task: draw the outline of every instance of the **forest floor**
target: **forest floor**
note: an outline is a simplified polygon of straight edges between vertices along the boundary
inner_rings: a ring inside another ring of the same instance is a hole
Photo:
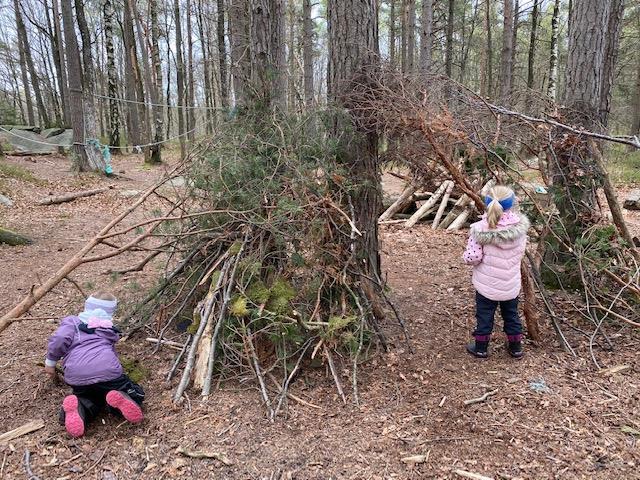
[[[318,408],[290,401],[285,416],[270,424],[253,383],[229,382],[221,384],[205,404],[194,393],[184,407],[171,406],[172,387],[163,382],[175,351],[164,349],[153,355],[153,345],[144,341],[144,334],[129,339],[118,347],[122,356],[138,359],[148,374],[142,383],[147,391],[146,420],[141,426],[129,426],[108,415],[91,426],[83,439],[71,440],[57,421],[58,408],[68,388],[50,383],[42,368],[47,338],[56,328],[55,320],[29,320],[14,324],[0,336],[0,431],[7,431],[38,418],[44,421],[44,428],[0,446],[0,479],[28,479],[23,458],[26,448],[31,452],[30,467],[41,480],[194,478],[265,479],[462,479],[457,469],[497,479],[640,479],[640,436],[625,432],[640,431],[640,335],[624,326],[611,326],[608,332],[616,348],[611,353],[596,349],[597,358],[604,367],[628,366],[620,371],[597,371],[586,350],[585,341],[568,332],[581,357],[573,359],[562,351],[546,321],[541,346],[526,345],[526,357],[518,362],[508,356],[498,332],[489,360],[480,361],[465,353],[464,346],[473,327],[474,302],[469,269],[459,262],[467,234],[432,231],[427,224],[411,229],[394,226],[382,228],[384,269],[396,304],[406,320],[414,351],[410,354],[398,328],[389,320],[390,352],[377,355],[361,367],[359,381],[360,405],[342,404],[325,369],[311,370],[295,381],[290,390]],[[70,174],[65,157],[9,157],[4,163],[32,172],[17,179],[1,179],[0,191],[10,192],[16,204],[10,208],[0,207],[0,224],[31,236],[36,243],[23,247],[0,246],[0,311],[4,312],[20,300],[33,285],[47,278],[132,199],[121,191],[142,190],[160,175],[163,167],[146,168],[139,157],[115,157],[114,166],[128,178],[116,180]],[[71,275],[82,289],[110,288],[129,306],[142,298],[159,273],[156,265],[143,272],[120,276],[109,272],[133,264],[132,257],[122,256],[102,263],[84,266]],[[80,311],[83,298],[75,286],[64,281],[32,310],[33,316],[59,317]],[[36,206],[33,201],[49,194],[86,189],[107,184],[116,186],[108,193],[56,206]],[[213,459],[196,459],[179,455],[177,448],[213,451],[227,456],[230,466]],[[494,392],[486,401],[467,406],[463,402],[488,392]],[[627,212],[633,230],[640,231],[640,214]],[[402,188],[395,179],[385,178],[387,190]],[[344,385],[349,385],[348,368],[344,369]]]

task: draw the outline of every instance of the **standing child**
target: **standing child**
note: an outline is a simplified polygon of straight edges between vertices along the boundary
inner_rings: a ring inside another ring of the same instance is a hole
[[[465,263],[473,266],[472,282],[476,290],[476,328],[473,334],[475,341],[467,346],[468,352],[479,358],[488,358],[487,350],[494,323],[494,314],[499,305],[504,323],[504,330],[507,336],[509,353],[516,358],[523,357],[522,342],[522,325],[518,312],[518,298],[521,288],[521,261],[526,249],[527,232],[531,222],[523,215],[515,212],[516,198],[513,190],[504,186],[494,186],[485,200],[487,209],[481,220],[472,225],[467,247],[463,257]]]
[[[81,437],[85,432],[86,425],[97,416],[106,405],[111,411],[122,416],[131,423],[140,423],[143,419],[141,405],[144,398],[144,390],[128,378],[124,373],[114,346],[119,339],[119,330],[113,325],[112,318],[117,306],[117,299],[109,293],[100,292],[90,296],[85,302],[85,310],[77,316],[69,316],[63,319],[59,327],[49,340],[45,368],[46,373],[55,379],[56,375],[55,367],[57,362],[62,359],[64,370],[64,381],[73,388],[73,393],[65,397],[60,414],[60,419],[72,437]]]

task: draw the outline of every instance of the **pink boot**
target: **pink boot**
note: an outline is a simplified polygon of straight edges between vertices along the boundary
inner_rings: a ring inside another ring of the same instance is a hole
[[[140,423],[143,419],[143,412],[139,405],[134,401],[125,393],[120,391],[112,390],[107,393],[106,398],[107,404],[121,412],[126,420],[132,423]]]
[[[74,395],[68,395],[63,401],[62,407],[65,414],[65,427],[67,431],[72,437],[77,438],[83,436],[85,432],[85,424],[81,410],[82,406],[79,404],[78,397]]]

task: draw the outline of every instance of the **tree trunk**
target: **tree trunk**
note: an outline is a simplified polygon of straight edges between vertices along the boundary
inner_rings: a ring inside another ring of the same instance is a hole
[[[606,128],[608,124],[609,115],[611,110],[612,89],[616,75],[615,69],[618,56],[619,44],[624,8],[624,4],[623,0],[611,0],[611,10],[608,23],[607,30],[602,77],[601,91],[599,111],[599,119],[601,124]]]
[[[454,26],[455,4],[455,0],[448,0],[448,13],[447,17],[446,38],[445,67],[445,73],[447,77],[452,78],[453,54],[453,42]]]
[[[528,57],[527,89],[532,90],[534,86],[534,76],[535,60],[537,36],[539,6],[539,0],[534,0],[534,2],[531,17],[531,27]]]
[[[251,76],[250,26],[249,7],[249,0],[230,0],[229,15],[229,25],[231,37],[231,71],[232,75],[236,106],[246,106],[249,99],[249,83]]]
[[[558,47],[559,25],[560,0],[555,0],[551,24],[550,58],[548,79],[547,94],[551,99],[555,100],[556,96],[558,71]]]
[[[304,79],[304,85],[305,105],[307,109],[314,105],[314,71],[313,67],[314,57],[314,26],[312,16],[311,0],[303,0],[303,57]]]
[[[328,90],[330,99],[339,102],[342,93],[350,91],[354,75],[376,68],[378,61],[377,0],[328,0],[328,27],[329,61]],[[378,275],[380,271],[378,248],[377,219],[382,206],[377,147],[377,136],[373,133],[368,133],[357,142],[346,142],[344,160],[354,184],[359,186],[359,191],[352,195],[355,223],[362,234],[356,241],[357,257],[365,261],[365,271],[372,275]]]
[[[85,149],[90,165],[99,165],[102,171],[105,171],[106,164],[102,154],[98,138],[97,123],[97,114],[94,99],[94,92],[96,81],[93,61],[91,49],[91,40],[84,10],[84,4],[82,0],[75,0],[75,10],[78,27],[80,31],[82,40],[82,55],[84,68],[82,72],[83,90],[84,125],[85,131]]]
[[[105,37],[105,44],[107,68],[107,95],[109,97],[109,113],[108,117],[109,131],[109,144],[115,147],[119,147],[121,142],[120,137],[120,121],[119,108],[117,100],[118,94],[118,76],[116,67],[113,34],[113,20],[115,15],[112,0],[104,0],[103,8]],[[112,154],[120,154],[120,148],[112,148]]]
[[[396,21],[397,23],[396,14],[396,0],[389,0],[390,11],[389,28],[389,61],[392,67],[395,66],[396,60]]]
[[[416,30],[416,0],[408,0],[407,5],[407,26],[408,30],[407,41],[407,71],[411,73],[415,68]]]
[[[215,95],[212,87],[211,62],[209,43],[207,40],[208,35],[205,32],[205,19],[204,6],[202,0],[198,0],[197,7],[197,21],[201,51],[203,68],[204,86],[204,90],[206,129],[207,133],[212,133],[211,129],[214,119],[214,113],[211,109]]]
[[[102,156],[88,155],[85,146],[87,139],[85,135],[85,120],[84,115],[82,74],[80,60],[80,53],[77,42],[75,30],[73,11],[71,0],[62,0],[61,4],[67,63],[67,68],[69,75],[69,94],[71,125],[73,131],[73,145],[72,150],[74,154],[74,168],[79,171],[104,171],[105,164]]]
[[[17,38],[21,73],[21,78],[23,86],[25,100],[26,104],[28,121],[29,125],[36,125],[35,115],[34,113],[33,104],[28,77],[28,67],[26,57],[26,49],[24,37],[21,33],[24,29],[24,24],[22,21],[18,0],[14,0],[14,5],[16,22],[18,34],[18,40]],[[19,27],[21,23],[23,27]]]
[[[225,9],[224,0],[217,0],[217,32],[216,30],[217,38],[218,55],[220,75],[220,88],[221,102],[223,107],[228,107],[229,97],[227,59],[227,55],[225,37]]]
[[[160,27],[158,17],[158,0],[150,0],[149,4],[151,27],[151,58],[153,65],[154,78],[153,81],[155,88],[157,99],[157,103],[164,104],[163,87],[163,77],[162,64],[160,54]],[[163,140],[164,116],[161,106],[159,111],[154,114],[155,119],[156,137],[154,141],[158,142]]]
[[[60,110],[62,114],[61,118],[57,118],[58,124],[63,125],[67,124],[67,120],[65,111],[66,107],[66,100],[65,96],[66,92],[66,88],[65,81],[63,81],[63,66],[59,54],[58,55],[61,39],[57,27],[59,27],[52,22],[49,10],[48,1],[45,1],[45,10],[50,39],[51,53],[55,69],[56,79],[60,100]]]
[[[420,61],[420,68],[422,73],[428,73],[431,68],[432,58],[431,49],[432,45],[433,23],[433,0],[422,0],[421,23],[421,39],[420,46],[421,50]]]
[[[493,90],[493,62],[492,39],[491,32],[492,28],[491,21],[491,1],[485,1],[485,8],[484,23],[486,35],[486,44],[483,53],[483,59],[484,73],[481,77],[481,95],[487,98],[491,98],[491,93]]]
[[[635,53],[637,58],[636,59],[636,73],[635,88],[633,96],[632,105],[632,114],[631,135],[640,136],[640,49],[636,49]]]
[[[183,160],[186,156],[186,145],[184,136],[185,130],[185,78],[184,69],[185,69],[182,52],[182,30],[180,8],[180,0],[174,0],[174,13],[176,29],[175,35],[176,63],[177,102],[179,106],[176,110],[178,117],[178,135],[180,135],[180,143],[181,157]]]
[[[402,72],[407,72],[407,58],[408,36],[408,30],[407,26],[408,22],[408,2],[411,0],[401,0],[401,37],[400,41],[401,57],[401,66]]]
[[[187,106],[190,107],[186,109],[186,128],[188,132],[188,139],[192,141],[195,134],[194,130],[196,125],[196,119],[195,115],[196,111],[193,107],[195,106],[195,91],[194,68],[193,39],[192,24],[191,20],[192,16],[192,7],[191,0],[186,0],[186,25],[187,29],[186,33],[187,61]]]
[[[502,45],[500,76],[500,99],[504,104],[508,104],[508,100],[510,95],[511,90],[513,62],[512,51],[513,53],[513,27],[514,23],[513,0],[504,0],[504,21]]]
[[[24,22],[22,18],[22,14],[19,0],[14,0],[14,4],[18,36],[20,37],[27,67],[30,75],[31,84],[36,99],[36,103],[40,120],[41,118],[41,125],[48,127],[50,123],[49,120],[47,110],[45,107],[40,87],[40,80],[38,77],[33,60],[31,49]]]
[[[61,82],[61,94],[63,101],[63,110],[65,125],[70,126],[71,122],[69,103],[69,97],[68,82],[65,57],[63,36],[62,33],[58,0],[52,0],[53,10],[53,19],[54,29],[57,40],[57,51],[53,53],[58,59],[60,66],[61,74],[60,78]]]
[[[282,110],[286,109],[286,56],[284,46],[284,0],[251,0],[252,40],[251,50],[252,56],[252,83],[256,94],[257,106],[267,108],[278,107]]]
[[[155,164],[161,163],[161,147],[163,124],[162,113],[157,85],[152,81],[152,69],[149,62],[149,57],[153,55],[146,46],[151,42],[146,42],[139,15],[137,11],[136,2],[130,3],[132,16],[134,19],[136,26],[139,47],[141,54],[143,75],[147,94],[150,100],[152,113],[154,121],[153,124],[153,141],[147,143],[154,143],[148,149],[148,155],[145,155],[145,162]],[[150,121],[147,125],[147,130],[151,130]],[[152,137],[149,134],[148,138]]]
[[[143,102],[144,98],[138,98],[135,69],[137,64],[137,57],[135,41],[133,30],[133,22],[130,9],[128,5],[129,0],[125,0],[123,12],[123,22],[124,66],[125,90],[127,118],[128,143],[132,145],[138,145],[142,144],[141,127],[142,121],[138,102]]]
[[[515,87],[515,72],[517,64],[517,47],[518,49],[517,39],[519,27],[520,10],[520,4],[519,0],[515,0],[513,14],[513,26],[512,39],[511,62],[511,69],[512,71],[511,76],[510,91],[510,95],[512,95]]]

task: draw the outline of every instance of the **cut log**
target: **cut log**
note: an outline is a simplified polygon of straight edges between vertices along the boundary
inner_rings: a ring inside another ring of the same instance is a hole
[[[463,194],[454,205],[452,209],[446,217],[442,221],[439,226],[444,229],[445,229],[464,211],[466,207],[470,202],[469,197],[465,194]]]
[[[114,189],[111,185],[110,187],[106,187],[97,189],[82,191],[69,193],[61,196],[56,196],[47,198],[39,201],[36,205],[40,205],[44,206],[49,205],[59,204],[72,201],[79,198],[87,197],[99,194]]]
[[[444,193],[448,185],[446,182],[443,182],[430,199],[425,202],[412,216],[405,225],[405,228],[411,228],[422,218],[435,206],[437,202]]]
[[[456,231],[460,229],[466,222],[472,212],[473,205],[469,203],[469,206],[447,227],[446,231]]]
[[[630,210],[640,210],[640,190],[632,191],[624,201],[623,208]]]
[[[432,224],[432,229],[437,229],[438,225],[447,206],[449,201],[450,196],[454,186],[454,182],[449,180],[444,183],[448,183],[445,192],[438,210]]]
[[[380,216],[378,221],[382,222],[391,218],[396,213],[403,210],[412,200],[411,197],[417,191],[417,187],[409,185],[388,209]]]
[[[22,235],[7,229],[0,227],[0,242],[11,246],[28,245],[33,243],[31,239]]]

